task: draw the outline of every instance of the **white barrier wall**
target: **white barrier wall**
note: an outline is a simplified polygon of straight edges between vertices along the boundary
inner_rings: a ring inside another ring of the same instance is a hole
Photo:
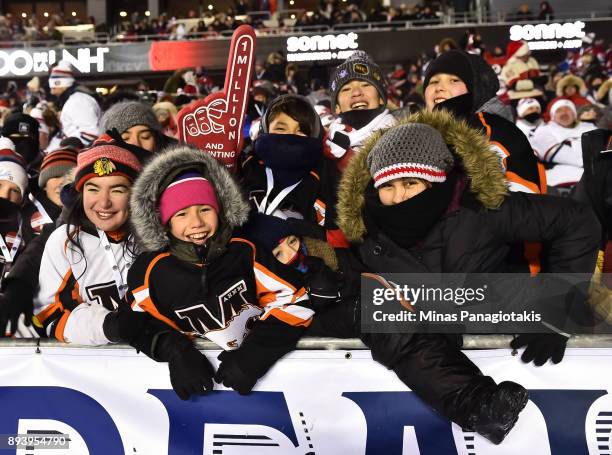
[[[41,353],[35,353],[35,347],[2,347],[0,354],[0,449],[7,446],[7,435],[69,434],[69,448],[46,449],[34,448],[1,452],[22,455],[110,454],[287,455],[294,454],[441,455],[445,454],[546,455],[609,455],[612,418],[612,349],[568,349],[563,363],[539,368],[523,364],[507,350],[467,351],[468,355],[487,373],[499,381],[512,379],[530,389],[530,401],[515,428],[503,444],[495,446],[477,435],[465,432],[444,420],[424,405],[396,379],[393,373],[372,361],[368,351],[296,351],[276,365],[249,396],[241,396],[220,386],[213,393],[184,402],[178,399],[171,389],[166,364],[155,362],[130,350],[41,347]],[[218,351],[205,351],[215,363]]]

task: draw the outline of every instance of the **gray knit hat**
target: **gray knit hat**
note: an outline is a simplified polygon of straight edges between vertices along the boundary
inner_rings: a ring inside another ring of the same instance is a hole
[[[331,93],[332,109],[337,103],[337,97],[340,90],[345,84],[353,80],[363,80],[373,85],[377,90],[385,105],[387,102],[387,82],[383,73],[378,65],[363,51],[355,51],[346,61],[336,67],[331,77],[330,91]]]
[[[105,112],[101,119],[100,124],[101,131],[105,132],[113,128],[117,129],[119,133],[123,133],[130,128],[137,125],[144,125],[157,132],[161,132],[161,127],[151,107],[143,103],[136,101],[126,101],[114,104]]]
[[[372,148],[367,158],[367,163],[376,188],[389,181],[399,178],[411,177],[418,178],[431,182],[444,182],[448,171],[453,167],[454,160],[452,155],[439,132],[429,125],[416,123],[409,123],[395,126],[386,131],[378,140]]]

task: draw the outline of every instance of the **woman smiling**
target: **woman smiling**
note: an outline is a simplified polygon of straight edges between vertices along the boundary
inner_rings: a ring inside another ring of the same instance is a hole
[[[40,289],[35,306],[35,323],[46,331],[47,335],[66,342],[89,345],[105,344],[109,342],[103,331],[103,324],[107,315],[118,306],[127,289],[127,272],[133,261],[132,239],[127,224],[129,213],[129,197],[132,183],[141,168],[141,164],[135,155],[106,136],[102,136],[93,146],[78,155],[75,183],[77,198],[68,213],[68,223],[58,227],[51,235],[45,247],[40,270]]]

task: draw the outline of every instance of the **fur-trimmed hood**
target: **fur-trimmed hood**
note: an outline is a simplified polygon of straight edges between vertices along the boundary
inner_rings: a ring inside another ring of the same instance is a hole
[[[557,96],[564,96],[564,89],[569,86],[574,85],[578,88],[579,95],[585,96],[587,92],[587,88],[585,83],[583,79],[579,77],[572,74],[568,74],[559,80],[556,87],[556,92]]]
[[[161,194],[171,179],[179,173],[188,169],[197,169],[209,180],[215,191],[220,207],[218,233],[224,237],[222,241],[227,242],[233,228],[240,226],[248,219],[249,207],[241,192],[240,187],[227,169],[208,154],[198,149],[188,145],[180,144],[167,149],[162,153],[157,155],[146,164],[142,172],[133,185],[130,199],[131,221],[140,247],[145,251],[157,251],[167,249],[171,243],[165,228],[161,223],[158,210],[158,203]]]
[[[439,131],[451,150],[459,160],[469,180],[469,189],[486,209],[499,208],[508,192],[508,187],[499,158],[490,148],[487,138],[477,130],[470,128],[464,121],[455,119],[452,115],[445,111],[426,112],[420,111],[400,121],[399,124],[410,123],[421,123],[429,125]],[[362,151],[352,158],[341,179],[338,192],[338,224],[350,242],[361,242],[366,234],[363,212],[365,204],[365,190],[372,179],[367,164],[367,157],[374,145],[386,130],[374,133],[365,145]]]

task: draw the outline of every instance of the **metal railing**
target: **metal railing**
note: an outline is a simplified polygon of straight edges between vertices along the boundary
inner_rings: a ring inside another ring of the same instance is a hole
[[[434,28],[442,27],[465,26],[542,23],[540,20],[527,21],[517,18],[516,14],[510,14],[500,11],[494,12],[486,11],[458,13],[451,11],[435,19],[348,23],[336,24],[332,26],[323,24],[319,25],[282,25],[282,19],[305,10],[281,10],[273,18],[268,11],[257,11],[248,13],[248,17],[263,19],[264,25],[256,29],[256,35],[261,36],[275,36],[293,34],[302,34],[325,33],[356,31],[376,31],[406,29],[425,27]],[[7,48],[54,47],[95,44],[119,44],[166,40],[176,40],[177,36],[170,33],[165,33],[150,35],[129,35],[124,32],[112,33],[96,33],[91,36],[78,37],[64,36],[61,41],[53,40],[9,41],[0,41],[0,49]],[[612,20],[612,10],[599,10],[582,13],[555,13],[553,22],[560,22],[574,20]],[[226,39],[232,36],[233,30],[228,30],[217,32],[198,32],[186,30],[180,40],[207,40]],[[276,27],[266,27],[264,23],[274,21],[280,24]]]
[[[298,342],[297,349],[302,350],[367,350],[366,346],[358,339],[316,338],[304,337]],[[508,335],[463,335],[463,349],[468,350],[497,349],[508,349],[512,336]],[[23,347],[32,346],[33,348],[52,347],[93,348],[89,346],[82,346],[62,343],[49,339],[0,339],[0,347]],[[574,335],[568,342],[568,348],[612,348],[612,335]],[[201,350],[220,350],[218,346],[212,342],[198,340],[195,345]],[[122,349],[133,350],[131,346],[124,344],[112,344],[98,347],[94,349]]]

